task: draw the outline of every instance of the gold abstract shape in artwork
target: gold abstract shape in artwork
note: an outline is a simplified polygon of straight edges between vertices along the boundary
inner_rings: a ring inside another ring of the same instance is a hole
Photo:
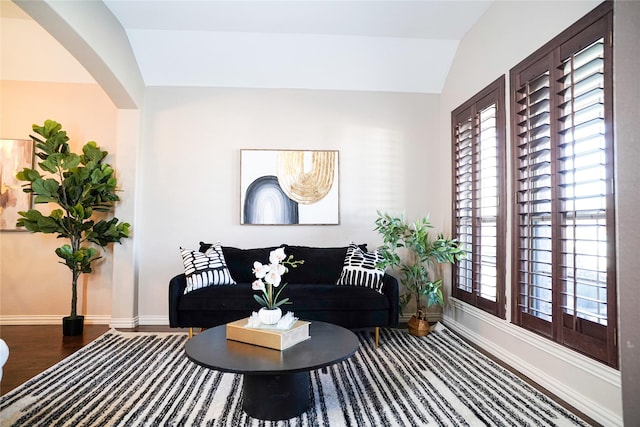
[[[315,151],[311,152],[311,161],[308,169],[305,173],[305,151],[283,151],[278,153],[277,162],[277,175],[279,183],[282,189],[289,198],[301,204],[312,204],[324,198],[332,188],[334,179],[335,163],[336,152],[328,151]]]

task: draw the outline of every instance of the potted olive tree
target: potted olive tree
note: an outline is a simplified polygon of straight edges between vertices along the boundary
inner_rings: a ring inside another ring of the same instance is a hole
[[[401,275],[400,281],[405,290],[400,299],[401,307],[405,308],[413,298],[416,302],[416,311],[408,323],[410,334],[421,336],[428,334],[429,328],[423,303],[426,299],[426,307],[437,305],[443,306],[444,302],[442,290],[442,278],[430,279],[430,272],[433,268],[435,263],[447,263],[452,264],[465,257],[465,253],[459,246],[457,240],[446,238],[440,233],[433,239],[429,232],[433,227],[427,217],[423,217],[412,223],[406,222],[404,215],[394,216],[384,213],[378,212],[378,217],[375,222],[376,226],[375,230],[383,236],[383,244],[380,249],[383,259],[379,267],[399,268]]]
[[[87,142],[82,149],[82,154],[75,154],[70,151],[67,134],[59,123],[47,119],[43,126],[33,125],[33,131],[45,139],[32,136],[37,157],[41,160],[37,166],[46,174],[44,175],[33,169],[25,168],[16,175],[18,179],[26,182],[23,191],[31,193],[35,204],[51,203],[58,206],[45,216],[37,208],[19,212],[18,227],[25,227],[29,232],[54,234],[68,242],[55,250],[56,254],[72,272],[71,289],[71,315],[63,318],[63,335],[82,335],[84,316],[77,315],[77,283],[81,273],[92,273],[92,263],[101,258],[94,245],[103,248],[113,242],[120,242],[129,235],[129,223],[119,222],[118,218],[108,219],[108,213],[119,198],[117,194],[117,182],[112,166],[103,162],[108,153],[99,148],[94,141]]]

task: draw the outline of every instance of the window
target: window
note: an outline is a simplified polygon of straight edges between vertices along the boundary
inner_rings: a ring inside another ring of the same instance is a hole
[[[505,79],[501,77],[468,101],[452,112],[452,124],[454,185],[453,190],[454,234],[467,254],[467,258],[454,265],[453,296],[500,317],[505,318],[504,263],[496,261],[505,259],[505,246],[504,203],[506,199],[504,186],[505,174],[505,113],[504,109]]]
[[[615,272],[612,100],[612,5],[607,1],[510,71],[512,99],[511,118],[514,183],[513,274],[513,322],[615,367],[617,367]]]

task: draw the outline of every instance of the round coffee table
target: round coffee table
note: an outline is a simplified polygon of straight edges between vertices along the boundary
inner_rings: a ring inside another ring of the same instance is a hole
[[[309,371],[329,366],[347,359],[355,353],[360,345],[355,333],[336,325],[315,321],[310,324],[310,338],[287,349],[280,351],[226,339],[226,325],[211,328],[193,337],[186,343],[185,350],[187,357],[192,361],[204,367],[226,372],[243,374],[243,397],[242,408],[249,415],[255,418],[269,420],[281,420],[295,417],[305,412],[310,407],[310,378]]]

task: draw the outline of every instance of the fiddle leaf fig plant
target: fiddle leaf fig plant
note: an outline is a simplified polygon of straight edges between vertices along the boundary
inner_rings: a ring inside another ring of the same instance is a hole
[[[119,199],[117,192],[117,181],[112,167],[103,161],[109,153],[103,150],[93,141],[87,142],[82,149],[82,154],[72,153],[68,144],[69,138],[60,124],[52,120],[46,120],[43,126],[33,125],[33,131],[41,137],[31,136],[34,143],[37,158],[41,160],[36,166],[47,174],[43,175],[35,169],[25,168],[16,174],[18,179],[27,182],[22,190],[33,195],[34,204],[44,204],[49,203],[58,206],[47,215],[36,209],[19,212],[18,227],[23,227],[33,233],[57,234],[57,238],[68,239],[67,243],[56,249],[55,253],[72,272],[71,289],[72,293],[70,318],[77,319],[77,282],[81,274],[92,272],[92,263],[101,258],[98,250],[93,245],[104,248],[110,243],[115,242],[121,243],[121,239],[128,237],[130,225],[115,218],[107,219],[108,213]]]
[[[432,279],[430,275],[430,269],[437,263],[453,264],[465,257],[465,252],[460,248],[457,240],[447,238],[440,232],[434,239],[429,231],[434,228],[427,217],[420,218],[411,224],[405,220],[404,214],[400,216],[393,216],[387,213],[378,212],[378,217],[375,222],[375,229],[383,236],[383,245],[379,248],[384,260],[377,265],[381,267],[398,267],[402,275],[400,280],[406,291],[401,296],[401,306],[405,308],[414,297],[416,301],[416,317],[421,318],[424,314],[422,302],[424,296],[427,306],[437,305],[444,306],[444,301],[442,290],[442,278]],[[402,258],[400,251],[404,252]]]

